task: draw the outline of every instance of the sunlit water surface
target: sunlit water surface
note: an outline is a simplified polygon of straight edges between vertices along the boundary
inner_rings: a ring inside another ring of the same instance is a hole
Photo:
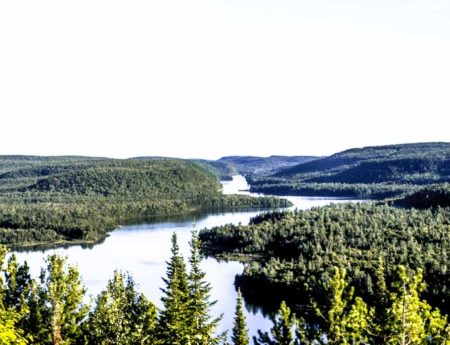
[[[140,290],[159,307],[163,283],[161,277],[165,276],[166,262],[170,257],[171,237],[172,233],[177,232],[181,252],[187,258],[189,254],[189,245],[190,235],[194,222],[197,230],[231,223],[236,224],[240,223],[247,224],[249,219],[262,211],[246,211],[244,212],[228,212],[178,217],[172,217],[164,221],[121,227],[111,232],[104,242],[88,249],[77,246],[66,248],[39,251],[21,252],[15,253],[21,261],[27,261],[34,276],[38,276],[41,267],[45,265],[44,260],[47,255],[55,252],[67,256],[70,263],[76,264],[80,271],[90,296],[94,297],[104,288],[116,269],[131,273]],[[212,284],[212,300],[217,300],[217,304],[213,307],[212,315],[224,315],[220,325],[220,330],[231,330],[232,326],[237,294],[234,285],[235,275],[241,273],[243,269],[243,265],[237,262],[220,262],[213,258],[207,258],[202,261],[202,268],[206,273],[206,279]],[[294,204],[293,208],[303,209],[335,203],[349,202],[349,199],[339,198],[305,197],[295,197],[289,196],[288,199]],[[256,334],[257,329],[268,330],[272,323],[264,316],[258,308],[247,306],[246,311],[247,321],[251,336]],[[223,191],[227,194],[237,193],[248,194],[248,186],[244,177],[240,176],[235,176],[232,181],[223,182]]]

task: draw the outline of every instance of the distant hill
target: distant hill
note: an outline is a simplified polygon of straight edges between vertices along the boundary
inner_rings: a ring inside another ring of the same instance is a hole
[[[233,175],[237,175],[238,171],[236,170],[235,166],[230,163],[220,161],[208,160],[198,159],[194,159],[190,160],[200,165],[215,175],[221,180],[231,180]]]
[[[450,143],[435,142],[437,143],[420,143],[356,148],[337,153],[330,156],[299,164],[279,171],[269,176],[253,176],[248,179],[252,192],[280,195],[323,196],[333,196],[382,199],[403,196],[418,191],[425,185],[445,183],[450,181]]]
[[[98,162],[90,165],[85,163],[81,166],[63,166],[53,169],[55,173],[40,179],[37,183],[31,185],[23,190],[27,191],[52,192],[74,195],[128,196],[144,196],[149,199],[195,198],[201,195],[206,196],[217,195],[222,187],[214,176],[198,165],[186,161],[170,159],[161,160],[145,161],[139,162],[114,160]]]
[[[276,173],[276,177],[293,178],[308,183],[401,183],[421,184],[438,183],[450,181],[450,143],[417,143],[411,144],[381,146],[352,149],[337,153],[331,156],[291,167]]]
[[[31,245],[43,243],[62,243],[71,241],[86,243],[96,242],[105,237],[108,231],[122,224],[144,221],[150,217],[185,213],[195,211],[252,208],[270,208],[290,205],[289,201],[270,197],[264,198],[236,195],[223,195],[217,173],[218,169],[207,163],[198,163],[186,160],[162,158],[128,159],[130,160],[78,157],[0,156],[0,243],[12,245]],[[224,165],[218,162],[217,167]]]
[[[248,175],[268,175],[273,174],[283,169],[294,166],[298,164],[312,161],[317,159],[320,157],[308,156],[272,156],[268,157],[246,156],[225,156],[216,161],[229,164],[235,168],[239,174]]]

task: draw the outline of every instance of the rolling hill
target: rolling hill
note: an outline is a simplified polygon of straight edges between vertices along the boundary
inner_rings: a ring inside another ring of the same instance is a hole
[[[278,172],[269,177],[263,178],[254,177],[249,180],[252,191],[276,194],[312,195],[330,195],[384,198],[417,191],[424,185],[444,183],[450,181],[450,143],[438,143],[421,143],[358,148],[348,150],[323,158],[289,167]]]
[[[318,159],[318,157],[310,156],[272,156],[268,157],[246,156],[227,156],[219,159],[217,162],[225,163],[230,165],[235,168],[238,173],[244,175],[268,175],[276,173],[281,170],[303,163],[312,161]]]
[[[290,205],[287,201],[274,198],[253,198],[248,196],[230,195],[222,195],[220,182],[215,174],[201,165],[181,159],[157,159],[127,160],[79,157],[58,157],[4,156],[0,159],[0,244],[27,244],[72,241],[87,242],[95,242],[105,237],[106,233],[121,224],[131,223],[151,217],[184,213],[202,210],[241,208],[265,208]]]

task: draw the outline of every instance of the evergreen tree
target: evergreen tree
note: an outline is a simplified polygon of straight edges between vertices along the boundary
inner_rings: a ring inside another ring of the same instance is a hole
[[[19,314],[13,310],[6,310],[2,302],[0,300],[0,345],[9,345],[13,344],[22,345],[29,343],[25,339],[23,335],[23,331],[16,326],[19,320]]]
[[[235,313],[234,321],[231,338],[234,345],[248,345],[249,343],[248,330],[244,313],[243,308],[243,300],[242,295],[240,289],[238,291],[237,303]]]
[[[210,309],[217,301],[210,301],[210,297],[211,285],[205,279],[205,274],[200,267],[201,255],[200,248],[201,244],[196,231],[192,231],[192,238],[190,243],[191,253],[189,261],[191,266],[188,279],[189,297],[188,305],[189,325],[190,332],[189,337],[190,344],[197,345],[217,344],[223,340],[224,336],[215,336],[214,333],[222,317],[212,319],[210,315]]]
[[[278,314],[275,318],[272,318],[273,326],[270,331],[272,337],[266,332],[262,332],[258,329],[258,338],[253,337],[255,345],[296,345],[295,341],[293,331],[296,321],[295,314],[291,313],[291,311],[284,301],[281,304]]]
[[[141,294],[136,291],[134,282],[130,276],[126,276],[122,273],[116,271],[112,280],[109,281],[105,290],[98,295],[95,308],[91,313],[89,317],[89,342],[93,344],[105,345],[110,344],[132,345],[137,344],[153,344],[154,329],[157,315],[156,307]]]
[[[9,271],[3,269],[4,262],[7,251],[6,247],[0,244],[0,345],[6,345],[15,344],[22,345],[28,343],[25,339],[23,330],[19,327],[19,323],[21,314],[12,307],[8,306],[8,297],[9,295],[8,284],[5,285],[3,278],[4,274],[6,277]]]
[[[438,309],[432,310],[431,306],[425,301],[420,299],[420,293],[424,291],[426,286],[423,280],[422,271],[418,270],[413,276],[409,275],[405,266],[399,266],[398,272],[399,278],[393,285],[396,290],[391,296],[392,304],[388,311],[388,323],[385,325],[388,338],[387,344],[413,345],[424,344],[450,344],[449,331],[446,317],[443,317]]]
[[[47,268],[41,272],[41,285],[35,296],[37,304],[37,312],[42,320],[42,324],[39,336],[42,339],[37,339],[36,343],[57,345],[64,344],[73,344],[82,337],[82,329],[81,325],[88,313],[90,307],[83,303],[83,298],[85,294],[86,290],[81,281],[78,269],[74,266],[66,265],[66,258],[54,254],[47,257]]]
[[[179,252],[176,233],[173,233],[172,238],[171,258],[167,263],[167,277],[163,279],[166,288],[162,288],[163,295],[161,299],[163,303],[163,308],[159,314],[156,331],[158,340],[161,344],[174,345],[185,345],[189,343],[189,336],[191,333],[188,315],[189,303],[189,296],[188,279],[185,262]]]
[[[325,325],[324,333],[326,334],[328,344],[344,345],[349,344],[367,344],[373,323],[373,317],[374,311],[368,307],[364,301],[359,297],[354,298],[354,288],[347,289],[349,284],[346,281],[346,271],[335,267],[333,277],[325,284],[325,288],[328,293],[328,298],[330,304],[326,313],[322,313],[315,303],[314,306],[317,314],[323,318]]]

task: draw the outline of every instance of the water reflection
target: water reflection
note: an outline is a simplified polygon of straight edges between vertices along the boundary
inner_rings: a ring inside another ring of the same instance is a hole
[[[58,248],[34,250],[29,249],[25,252],[15,252],[20,261],[27,260],[33,275],[38,276],[40,268],[44,266],[44,259],[48,254],[55,253],[66,255],[71,263],[77,264],[90,295],[95,296],[106,286],[107,280],[111,278],[115,269],[126,271],[132,274],[139,288],[159,307],[161,294],[162,281],[161,277],[165,276],[166,262],[170,258],[171,236],[173,232],[177,233],[181,252],[186,258],[189,254],[189,246],[190,234],[195,223],[197,229],[208,228],[228,223],[239,224],[247,224],[250,218],[260,214],[260,209],[242,212],[213,212],[160,218],[141,224],[121,227],[114,231],[100,244],[93,246],[80,245]],[[201,266],[206,273],[206,278],[212,285],[211,298],[218,301],[212,311],[214,315],[223,315],[221,330],[231,330],[237,294],[234,285],[235,276],[243,271],[243,264],[232,261],[219,261],[213,258],[207,258],[202,261]],[[257,329],[269,330],[271,322],[257,305],[248,303],[246,307],[246,313],[250,334],[255,335]],[[294,203],[294,207],[303,209],[328,204],[332,202],[345,202],[347,199],[287,197]],[[229,194],[248,189],[248,185],[243,177],[238,176],[229,182],[224,182],[224,192]]]

